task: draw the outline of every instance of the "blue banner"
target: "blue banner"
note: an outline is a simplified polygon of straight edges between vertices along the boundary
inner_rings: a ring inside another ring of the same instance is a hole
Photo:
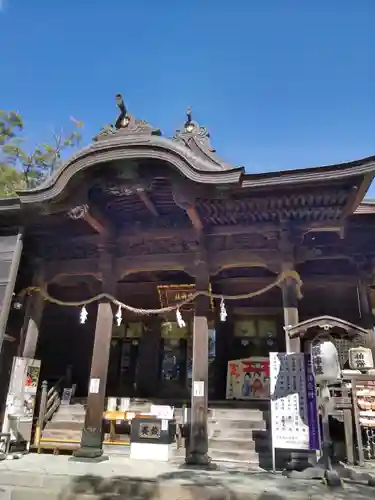
[[[307,410],[309,430],[309,445],[310,450],[320,450],[320,430],[318,413],[317,404],[317,396],[316,394],[317,388],[313,371],[311,356],[310,354],[305,354],[305,378],[306,384],[307,406]]]

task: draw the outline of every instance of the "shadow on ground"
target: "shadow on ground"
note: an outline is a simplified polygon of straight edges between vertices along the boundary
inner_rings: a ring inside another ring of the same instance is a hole
[[[234,471],[227,471],[223,474],[207,474],[201,471],[181,469],[175,472],[160,475],[154,480],[131,478],[125,476],[106,478],[89,475],[74,478],[68,487],[64,489],[59,496],[59,500],[78,500],[86,496],[100,500],[110,500],[118,498],[125,500],[270,500],[348,500],[368,500],[374,498],[374,489],[361,484],[346,484],[344,489],[331,492],[318,481],[307,481],[292,480],[267,473],[250,473]]]

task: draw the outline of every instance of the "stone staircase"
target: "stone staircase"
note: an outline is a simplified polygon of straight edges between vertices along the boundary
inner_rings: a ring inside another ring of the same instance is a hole
[[[220,461],[245,463],[256,468],[258,467],[265,468],[272,460],[271,437],[268,429],[269,417],[270,413],[269,409],[249,408],[214,408],[209,423],[209,445],[210,455],[213,461]]]
[[[54,448],[58,445],[59,448],[64,448],[71,449],[79,446],[82,430],[84,426],[85,412],[85,406],[81,402],[68,405],[61,405],[51,419],[46,425],[41,434],[41,448]]]
[[[232,406],[228,401],[221,404],[210,403],[208,419],[209,453],[213,461],[229,462],[246,464],[252,468],[268,469],[272,467],[272,457],[270,419],[270,408],[268,402],[246,402],[236,407],[236,403]],[[72,449],[79,447],[85,416],[85,400],[68,405],[61,405],[43,430],[41,438],[41,449],[49,448]],[[151,402],[146,401],[132,401],[129,411],[149,412]],[[115,453],[122,453],[123,446],[110,445],[111,451]],[[181,422],[182,409],[176,406],[175,411],[177,420]],[[183,456],[184,450],[179,450],[176,455]],[[280,460],[280,452],[277,456]]]
[[[81,439],[81,434],[84,426],[86,399],[78,400],[69,405],[61,405],[51,419],[46,425],[41,434],[41,449],[52,448],[65,449],[73,449],[79,446]],[[143,401],[132,401],[129,410],[130,411],[147,413],[150,409],[150,403]]]

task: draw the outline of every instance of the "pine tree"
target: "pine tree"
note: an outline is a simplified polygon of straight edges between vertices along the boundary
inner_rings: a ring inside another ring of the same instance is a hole
[[[16,195],[17,190],[30,189],[35,187],[47,177],[53,173],[62,163],[62,155],[64,151],[76,148],[79,144],[81,139],[81,135],[78,129],[82,127],[82,122],[72,120],[76,129],[67,135],[62,132],[53,134],[53,140],[51,144],[41,144],[31,151],[26,150],[24,146],[25,141],[23,136],[24,126],[22,117],[19,113],[12,111],[0,110],[0,197],[6,197]]]

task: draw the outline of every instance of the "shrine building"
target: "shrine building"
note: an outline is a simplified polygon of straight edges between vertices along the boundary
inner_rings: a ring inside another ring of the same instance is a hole
[[[299,352],[301,340],[289,338],[284,328],[320,316],[334,317],[367,330],[366,343],[374,349],[372,299],[375,247],[375,202],[363,200],[375,174],[375,156],[331,166],[257,174],[246,173],[245,167],[232,165],[221,159],[213,148],[208,131],[193,120],[190,111],[182,128],[171,139],[143,120],[136,120],[120,102],[121,115],[114,126],[106,126],[92,141],[35,189],[18,192],[17,197],[0,200],[0,247],[2,268],[0,331],[3,339],[1,377],[8,377],[13,355],[41,359],[41,380],[56,380],[69,369],[79,397],[88,396],[90,378],[100,379],[100,387],[87,400],[86,429],[97,430],[106,396],[146,398],[167,401],[189,401],[193,380],[203,382],[202,400],[219,401],[228,397],[227,367],[230,360],[254,358],[256,371],[268,372],[261,360],[267,360],[270,351]],[[117,327],[117,304],[111,304],[108,295],[131,308],[122,308]],[[204,292],[189,303],[183,302],[197,292]],[[252,397],[268,398],[262,389]],[[90,303],[90,299],[101,293],[109,294]]]

